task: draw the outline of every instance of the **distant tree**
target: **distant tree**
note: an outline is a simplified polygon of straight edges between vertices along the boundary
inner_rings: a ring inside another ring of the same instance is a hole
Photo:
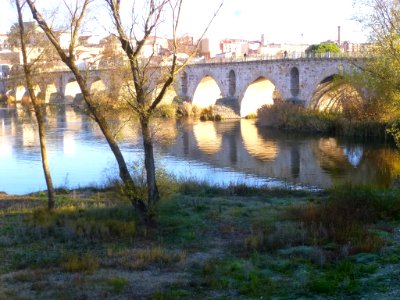
[[[338,45],[336,43],[330,42],[325,42],[323,43],[310,45],[306,50],[306,53],[310,54],[315,53],[328,53],[326,52],[335,53],[340,53],[340,49]]]
[[[361,17],[361,22],[370,30],[370,34],[369,38],[373,46],[368,49],[370,56],[361,67],[362,72],[354,77],[367,89],[370,96],[377,104],[377,108],[381,111],[386,113],[386,119],[390,119],[399,118],[400,112],[400,2],[393,0],[359,0],[367,14]],[[400,121],[397,121],[391,131],[399,147],[400,145]]]

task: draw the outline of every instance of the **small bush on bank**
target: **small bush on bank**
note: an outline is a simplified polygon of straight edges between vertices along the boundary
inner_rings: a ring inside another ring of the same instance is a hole
[[[87,253],[81,256],[77,255],[72,255],[67,258],[62,264],[63,269],[67,272],[83,272],[92,273],[99,269],[99,262],[97,258],[91,254]]]
[[[337,253],[334,255],[345,256],[362,252],[377,252],[384,246],[384,242],[376,233],[369,230],[369,225],[383,219],[396,220],[400,219],[400,198],[397,192],[385,192],[374,190],[368,187],[362,187],[345,186],[332,189],[329,193],[330,195],[326,202],[318,203],[310,203],[296,207],[291,209],[289,213],[292,219],[299,221],[305,226],[307,233],[309,243],[323,247],[328,243],[333,243],[337,245],[332,250]]]
[[[286,130],[297,130],[307,132],[332,132],[334,125],[335,115],[306,109],[301,106],[289,102],[279,101],[272,106],[264,105],[258,111],[258,125],[263,126]]]
[[[164,104],[157,106],[157,109],[155,110],[154,115],[155,117],[166,118],[174,118],[176,115],[178,107],[174,104]]]
[[[191,103],[187,101],[180,102],[177,108],[177,115],[180,116],[185,117],[189,117],[193,116],[194,113],[196,109],[192,105]]]
[[[68,207],[51,211],[44,209],[36,209],[31,216],[26,219],[30,226],[31,233],[41,237],[46,236],[52,236],[64,240],[73,240],[79,238],[102,241],[111,241],[119,239],[126,240],[133,240],[136,234],[137,226],[137,217],[136,213],[132,207],[122,207],[110,208],[82,209],[72,207]]]

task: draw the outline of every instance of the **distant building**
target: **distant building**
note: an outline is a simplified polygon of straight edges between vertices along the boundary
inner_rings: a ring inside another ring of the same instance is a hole
[[[141,55],[146,58],[148,58],[152,56],[158,56],[162,55],[165,50],[168,50],[168,39],[155,36],[150,36],[146,41],[141,50]]]
[[[211,58],[216,57],[216,55],[222,52],[220,46],[220,41],[216,39],[205,38],[200,41],[199,50],[199,56],[201,56],[205,58]]]
[[[271,43],[260,47],[260,49],[259,54],[263,56],[269,56],[277,58],[284,58],[286,54],[287,59],[288,58],[294,58],[301,57],[305,51],[309,46],[308,44],[277,44]]]
[[[196,45],[195,45],[193,37],[189,35],[185,35],[181,37],[178,37],[176,41],[177,47],[177,53],[183,53],[189,55],[193,54],[196,50]],[[173,40],[169,40],[169,44],[168,48],[169,50],[169,54],[173,53],[172,52],[173,46]]]
[[[247,40],[235,39],[224,39],[220,41],[220,47],[221,53],[231,53],[232,58],[233,57],[241,57],[249,54],[249,43]]]
[[[367,51],[373,48],[373,44],[367,43],[354,43],[347,41],[346,41],[341,44],[341,48],[342,52],[347,53],[351,53]]]
[[[0,51],[1,51],[5,49],[9,49],[10,47],[8,41],[8,35],[6,34],[0,34]]]

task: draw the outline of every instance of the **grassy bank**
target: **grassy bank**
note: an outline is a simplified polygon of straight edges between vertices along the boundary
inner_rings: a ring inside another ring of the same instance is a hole
[[[358,117],[351,118],[351,114],[347,114],[333,113],[309,109],[300,106],[295,104],[284,102],[280,102],[272,106],[264,106],[258,110],[258,125],[273,128],[290,131],[294,131],[310,133],[319,133],[332,135],[342,137],[346,137],[359,140],[366,140],[393,141],[393,136],[388,133],[388,129],[393,127],[393,122],[384,121],[365,115]]]
[[[221,188],[189,182],[174,186],[174,192],[157,207],[157,226],[150,228],[144,227],[127,201],[114,190],[87,189],[58,193],[56,210],[51,213],[44,209],[46,204],[43,195],[25,196],[0,195],[0,299],[267,299],[271,297],[281,299],[361,298],[370,299],[383,298],[394,299],[400,295],[398,284],[400,259],[400,194],[397,190],[383,191],[346,186],[321,193],[248,187],[241,185]]]

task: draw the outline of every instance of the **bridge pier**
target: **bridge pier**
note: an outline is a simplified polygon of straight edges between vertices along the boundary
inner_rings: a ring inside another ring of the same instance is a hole
[[[214,115],[219,115],[223,118],[228,119],[235,119],[240,118],[240,107],[238,98],[232,97],[226,97],[218,99],[214,105],[213,108]]]

